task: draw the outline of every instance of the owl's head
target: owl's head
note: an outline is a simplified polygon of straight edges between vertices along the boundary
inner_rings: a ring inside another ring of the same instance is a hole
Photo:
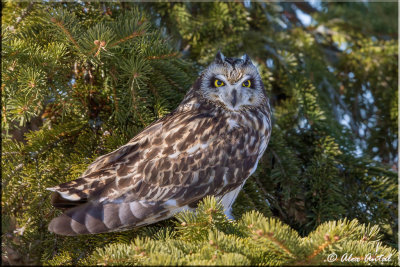
[[[243,109],[265,105],[267,98],[262,81],[257,69],[253,64],[250,58],[246,54],[241,58],[226,58],[220,51],[216,56],[215,60],[204,70],[198,81],[198,86],[197,90],[200,95],[207,100],[215,104],[231,111],[239,111]]]

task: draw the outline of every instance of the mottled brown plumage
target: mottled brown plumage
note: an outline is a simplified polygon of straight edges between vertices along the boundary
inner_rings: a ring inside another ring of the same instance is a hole
[[[151,224],[168,218],[181,210],[194,208],[199,200],[210,194],[222,199],[222,203],[228,211],[247,178],[255,171],[258,161],[266,149],[270,136],[271,125],[269,103],[261,80],[256,68],[246,55],[241,59],[226,58],[220,52],[214,61],[200,76],[175,111],[150,125],[125,145],[110,153],[100,157],[90,165],[80,178],[49,189],[53,191],[52,204],[59,208],[69,208],[60,216],[52,220],[48,230],[61,235],[72,235],[118,231],[130,228]],[[217,87],[216,80],[222,82],[223,86]]]

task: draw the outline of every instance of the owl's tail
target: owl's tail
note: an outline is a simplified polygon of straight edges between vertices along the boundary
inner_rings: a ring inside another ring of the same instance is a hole
[[[92,202],[86,203],[65,211],[65,213],[51,221],[48,227],[49,231],[53,232],[60,235],[73,236],[84,234],[93,234],[109,232],[120,231],[130,228],[147,225],[156,221],[166,219],[169,217],[169,211],[164,208],[161,204],[156,202],[151,203],[139,201],[127,203],[108,203]]]

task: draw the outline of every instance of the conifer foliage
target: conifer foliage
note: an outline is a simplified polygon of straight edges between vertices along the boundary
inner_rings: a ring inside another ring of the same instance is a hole
[[[350,264],[339,260],[346,252],[363,260],[354,263],[364,265],[366,254],[391,256],[389,261],[367,261],[371,264],[398,264],[397,241],[397,143],[398,139],[397,64],[397,6],[393,3],[322,3],[316,6],[306,2],[286,3],[230,2],[196,3],[50,2],[27,2],[3,2],[2,22],[2,259],[10,264],[85,265],[189,265],[269,265]],[[234,221],[226,219],[220,204],[213,198],[205,198],[195,213],[183,212],[172,219],[150,226],[124,232],[74,237],[61,237],[47,232],[48,222],[60,212],[50,206],[50,193],[44,189],[77,178],[94,159],[123,145],[145,127],[173,110],[179,103],[201,70],[209,64],[218,50],[229,56],[249,55],[258,67],[273,107],[273,128],[270,144],[255,174],[249,178],[233,207]],[[326,260],[333,254],[338,257],[333,263]]]
[[[212,197],[206,197],[194,213],[188,211],[177,214],[175,232],[168,228],[163,228],[158,230],[148,229],[147,234],[137,237],[130,243],[114,243],[103,248],[98,248],[88,257],[82,260],[79,264],[90,265],[150,265],[154,266],[167,265],[289,265],[341,264],[341,259],[331,255],[345,255],[346,252],[351,251],[355,260],[358,255],[367,255],[373,251],[377,255],[384,255],[391,265],[397,265],[397,253],[395,249],[383,246],[376,240],[379,238],[378,227],[361,225],[356,219],[349,221],[345,219],[323,223],[307,236],[302,237],[295,231],[275,218],[267,218],[257,211],[251,211],[244,214],[239,220],[233,221],[226,218],[221,204]],[[58,264],[69,261],[69,254],[62,254],[50,260],[49,264]],[[374,261],[367,257],[360,259],[359,264],[364,265]]]

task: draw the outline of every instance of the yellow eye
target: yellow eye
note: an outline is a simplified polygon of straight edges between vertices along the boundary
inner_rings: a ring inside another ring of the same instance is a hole
[[[220,81],[222,80],[215,79],[214,85],[216,86],[214,87],[220,87],[224,85],[224,82]]]
[[[246,87],[250,87],[251,85],[251,84],[250,80],[247,80],[241,84],[243,85],[241,86]]]

